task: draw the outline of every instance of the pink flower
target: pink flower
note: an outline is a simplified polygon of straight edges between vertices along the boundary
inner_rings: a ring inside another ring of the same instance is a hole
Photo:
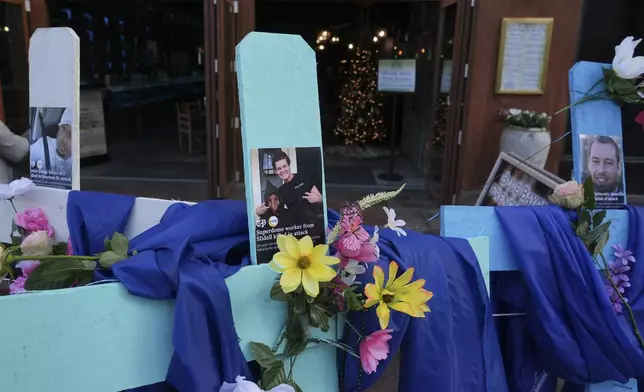
[[[30,260],[24,260],[16,264],[17,268],[21,269],[22,273],[22,275],[26,278],[40,265],[40,261]]]
[[[388,342],[393,337],[389,334],[393,331],[390,329],[383,330],[379,330],[364,338],[360,343],[359,350],[361,363],[364,370],[368,375],[376,371],[379,361],[386,359],[389,353],[389,346]]]
[[[583,185],[580,184],[573,180],[556,186],[555,190],[553,192],[548,198],[550,202],[567,209],[576,209],[584,203],[585,199]]]
[[[67,249],[67,255],[73,255],[73,249],[71,239],[71,237],[68,238]]]
[[[344,269],[347,265],[350,259],[355,260],[359,262],[376,262],[378,258],[376,255],[376,246],[369,242],[363,242],[358,249],[352,250],[345,246],[343,242],[340,240],[335,243],[339,253],[335,256],[340,258],[340,267]]]
[[[54,229],[49,223],[43,211],[39,208],[28,208],[21,213],[17,213],[14,218],[15,223],[20,227],[29,232],[42,231],[47,231],[50,238],[54,236]]]
[[[22,276],[21,276],[17,278],[9,285],[10,293],[11,295],[16,294],[24,293],[26,291],[25,290],[24,286],[27,279],[26,277]]]
[[[361,244],[369,240],[369,235],[362,226],[363,220],[358,214],[353,216],[343,216],[340,223],[343,233],[339,240],[346,249],[354,251],[359,250]]]

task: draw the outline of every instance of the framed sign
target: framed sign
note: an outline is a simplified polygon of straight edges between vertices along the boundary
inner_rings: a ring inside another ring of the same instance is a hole
[[[623,209],[625,202],[625,188],[623,147],[621,137],[617,136],[579,134],[580,154],[575,156],[576,166],[581,168],[581,183],[585,182],[589,177],[593,181],[597,208],[606,209]]]
[[[84,158],[105,155],[107,151],[103,105],[103,92],[99,89],[91,89],[87,90],[80,90],[80,112],[79,116],[80,144],[80,159]]]
[[[544,94],[545,89],[554,18],[504,18],[502,22],[499,50],[495,93],[500,94],[529,95],[537,95]]]
[[[412,93],[415,91],[416,71],[416,59],[398,59],[396,60],[379,60],[378,69],[378,91],[385,92],[393,92]]]
[[[549,173],[538,169],[526,162],[522,162],[511,155],[505,153],[501,153],[476,203],[477,206],[508,206],[529,205],[534,206],[550,204],[547,197],[557,186],[565,181]]]

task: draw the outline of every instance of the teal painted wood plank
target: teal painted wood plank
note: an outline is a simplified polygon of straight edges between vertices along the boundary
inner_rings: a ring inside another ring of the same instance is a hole
[[[517,270],[517,265],[512,254],[506,237],[494,212],[494,207],[454,206],[441,206],[441,236],[467,238],[482,236],[489,238],[490,260],[490,271],[508,271]],[[605,248],[604,253],[608,260],[612,260],[612,244],[626,245],[628,237],[628,212],[624,210],[609,210],[606,218],[611,220],[610,233],[611,233],[609,242]],[[507,209],[516,207],[503,207]]]
[[[0,297],[0,312],[4,315],[0,329],[0,335],[4,337],[0,357],[0,391],[41,392],[45,391],[58,392],[113,392],[158,382],[164,380],[172,353],[171,339],[174,307],[172,301],[154,301],[131,296],[120,283],[28,294]]]
[[[238,45],[236,51],[236,64],[239,93],[246,191],[247,208],[249,219],[249,233],[255,233],[254,207],[264,202],[254,198],[252,193],[253,173],[251,162],[251,150],[263,148],[308,147],[322,147],[322,137],[318,96],[316,54],[300,36],[291,35],[251,32]],[[250,235],[251,250],[255,248],[256,238]],[[324,185],[321,190],[323,198],[323,206],[326,210]],[[255,252],[250,252],[255,263]],[[322,184],[324,184],[324,171],[322,171]]]

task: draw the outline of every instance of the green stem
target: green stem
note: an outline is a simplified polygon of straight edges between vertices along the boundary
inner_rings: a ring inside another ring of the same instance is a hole
[[[7,263],[12,263],[20,261],[37,261],[60,260],[78,260],[97,261],[101,258],[97,256],[84,256],[62,255],[46,255],[42,256],[12,255],[7,255]]]
[[[10,203],[15,213],[18,214],[18,212],[13,202],[13,198],[11,198],[7,200],[10,202]]]
[[[608,264],[605,258],[601,252],[600,256],[604,265],[604,270],[607,280],[608,280],[620,299],[623,305],[627,310],[633,329],[633,331],[643,351],[644,349],[644,339],[641,334],[638,328],[635,318],[634,314],[630,305],[624,298],[618,289],[617,285],[615,284],[610,275]]]
[[[600,95],[606,93],[606,91],[603,91],[589,95],[586,95],[576,102],[561,109],[554,113],[553,116],[555,116],[573,107],[581,104],[588,101],[595,99]]]
[[[349,346],[340,342],[327,339],[323,338],[309,338],[306,343],[325,344],[330,345],[339,349],[340,349],[357,358],[361,357]]]

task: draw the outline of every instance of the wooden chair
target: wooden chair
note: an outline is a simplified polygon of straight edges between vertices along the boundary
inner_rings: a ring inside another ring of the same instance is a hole
[[[176,111],[177,115],[178,133],[179,149],[183,150],[183,136],[187,134],[188,144],[188,153],[192,154],[193,139],[202,146],[205,144],[202,139],[205,134],[204,130],[199,117],[203,117],[203,108],[198,101],[187,102],[181,101],[179,102],[175,102]]]

